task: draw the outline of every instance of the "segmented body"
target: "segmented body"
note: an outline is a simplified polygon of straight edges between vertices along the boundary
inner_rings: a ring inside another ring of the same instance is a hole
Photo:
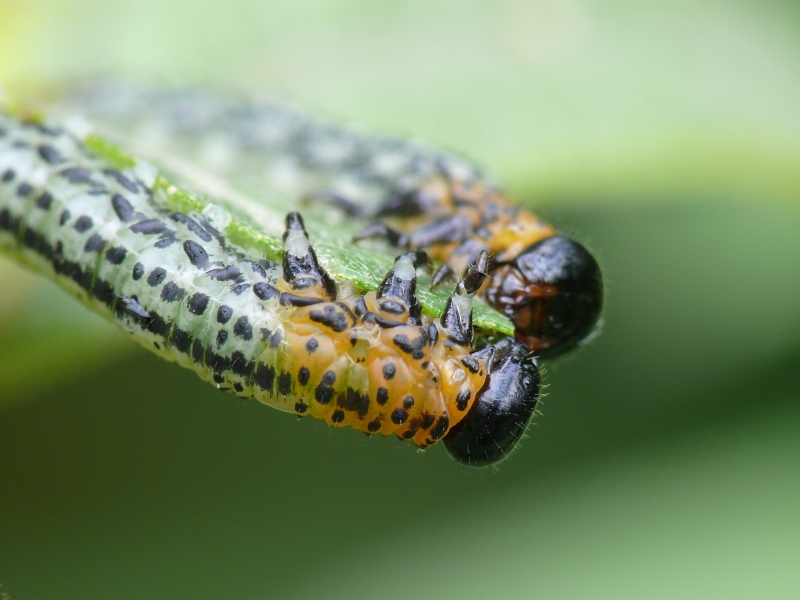
[[[164,91],[109,84],[87,88],[73,96],[71,105],[111,128],[111,136],[121,135],[139,146],[145,154],[182,155],[262,196],[277,193],[331,202],[374,223],[355,237],[382,236],[405,249],[423,249],[441,265],[432,280],[435,286],[452,277],[460,278],[483,251],[489,252],[491,277],[480,291],[494,307],[515,323],[517,339],[541,355],[554,356],[573,349],[591,334],[601,313],[603,290],[602,278],[596,261],[580,244],[563,236],[537,216],[512,204],[494,181],[465,159],[408,141],[371,135],[320,121],[277,103],[239,101],[192,90]]]
[[[157,171],[145,162],[120,170],[88,150],[76,136],[58,125],[19,121],[0,112],[0,248],[53,279],[92,307],[115,321],[145,347],[196,372],[199,376],[235,393],[299,415],[311,415],[335,426],[349,425],[366,433],[395,434],[424,448],[445,436],[469,411],[488,374],[485,355],[471,356],[471,291],[460,285],[452,299],[448,315],[459,314],[459,321],[421,318],[413,303],[414,267],[409,257],[400,258],[380,289],[361,296],[336,286],[318,264],[298,216],[289,219],[283,265],[249,255],[224,237],[212,211],[207,214],[174,212],[165,201],[162,189],[155,185]]]
[[[477,255],[477,245],[490,251],[498,263],[511,260],[525,248],[557,233],[550,225],[508,201],[500,186],[472,163],[460,157],[405,140],[366,134],[315,119],[280,103],[237,101],[197,90],[149,90],[123,85],[108,84],[89,88],[76,96],[76,106],[115,128],[134,132],[133,137],[194,159],[225,176],[244,180],[254,189],[276,189],[292,196],[314,196],[332,199],[351,212],[386,220],[399,230],[409,232],[408,246],[423,249],[441,262],[449,262],[460,275]],[[447,221],[443,240],[440,222]]]

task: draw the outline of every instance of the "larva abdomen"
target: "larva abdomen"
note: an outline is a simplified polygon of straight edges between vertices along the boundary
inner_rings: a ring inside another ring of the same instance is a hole
[[[588,250],[577,241],[561,234],[534,214],[511,203],[499,185],[464,158],[408,141],[367,134],[318,120],[278,103],[240,101],[197,90],[162,90],[108,83],[74,91],[70,99],[77,109],[89,112],[116,135],[160,156],[179,153],[262,197],[281,192],[334,204],[351,216],[373,221],[353,238],[382,237],[404,250],[423,249],[441,264],[433,279],[433,286],[460,277],[484,249],[490,254],[490,278],[480,295],[513,324],[516,338],[542,357],[552,358],[570,351],[593,335],[602,310],[604,290],[600,266]]]
[[[364,296],[336,295],[336,286],[318,262],[298,214],[288,217],[283,265],[251,257],[230,243],[204,215],[172,211],[164,200],[155,171],[144,162],[119,170],[91,153],[66,130],[0,116],[0,226],[4,248],[51,277],[95,309],[116,321],[144,346],[227,389],[299,415],[310,414],[338,426],[350,425],[367,433],[397,434],[423,448],[439,440],[468,413],[488,375],[487,359],[472,357],[471,299],[477,287],[459,285],[441,320],[421,317],[415,295],[416,255],[400,256],[379,289]]]

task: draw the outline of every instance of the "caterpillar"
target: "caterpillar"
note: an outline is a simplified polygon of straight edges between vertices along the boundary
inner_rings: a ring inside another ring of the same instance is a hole
[[[423,449],[442,440],[452,458],[467,465],[484,466],[502,460],[518,443],[535,409],[540,391],[540,372],[527,347],[508,337],[476,349],[472,316],[473,298],[488,277],[488,253],[482,252],[463,274],[438,319],[422,312],[416,296],[417,268],[427,259],[422,251],[403,252],[376,288],[362,292],[330,276],[317,257],[299,212],[287,214],[279,261],[269,260],[236,243],[229,234],[238,230],[230,215],[212,204],[204,204],[170,183],[153,165],[114,152],[100,140],[84,138],[70,125],[0,112],[0,248],[22,263],[50,277],[92,309],[114,321],[144,347],[195,372],[218,387],[300,416],[310,415],[336,427],[348,426],[369,434],[396,435]]]
[[[404,250],[424,250],[441,265],[431,281],[434,287],[453,277],[460,277],[484,250],[489,254],[488,276],[479,293],[514,324],[516,338],[543,358],[554,358],[575,348],[593,334],[602,310],[604,290],[599,264],[583,245],[559,232],[536,216],[512,204],[499,185],[466,160],[407,141],[364,134],[316,120],[286,106],[270,102],[237,101],[194,90],[148,90],[120,84],[102,84],[74,92],[71,103],[112,128],[114,136],[128,133],[127,140],[152,140],[151,147],[171,148],[171,152],[193,157],[206,168],[243,182],[258,194],[271,189],[333,203],[348,214],[369,220],[369,225],[355,235],[355,241],[379,235]]]

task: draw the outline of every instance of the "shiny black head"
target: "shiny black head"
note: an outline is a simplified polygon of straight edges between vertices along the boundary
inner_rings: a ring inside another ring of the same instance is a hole
[[[603,303],[603,283],[599,266],[593,257],[580,243],[560,235],[545,239],[527,248],[514,261],[497,267],[492,273],[493,279],[486,296],[497,309],[507,315],[515,325],[517,339],[543,358],[552,358],[573,349],[592,332],[599,318]]]
[[[487,356],[494,351],[494,357],[487,381],[467,415],[449,431],[444,440],[445,447],[452,458],[463,464],[475,467],[487,466],[503,460],[514,448],[526,430],[539,398],[541,381],[538,367],[530,356],[531,350],[507,338],[479,353]]]

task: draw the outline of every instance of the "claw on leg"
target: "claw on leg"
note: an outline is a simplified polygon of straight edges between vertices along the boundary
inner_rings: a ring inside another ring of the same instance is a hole
[[[397,257],[394,264],[378,288],[376,295],[382,312],[392,314],[401,315],[408,309],[408,324],[419,324],[421,309],[416,297],[416,269],[429,261],[425,252],[411,252]]]
[[[474,332],[472,318],[472,298],[483,283],[487,276],[488,252],[482,251],[476,261],[468,267],[465,277],[456,287],[453,293],[448,300],[440,322],[442,327],[448,334],[451,341],[463,346],[468,346],[472,344]]]
[[[283,269],[283,277],[291,286],[293,290],[299,292],[321,285],[325,295],[331,300],[335,299],[336,292],[334,282],[320,264],[308,238],[301,215],[297,212],[290,212],[286,218],[286,230],[283,237],[285,251],[282,265]]]

